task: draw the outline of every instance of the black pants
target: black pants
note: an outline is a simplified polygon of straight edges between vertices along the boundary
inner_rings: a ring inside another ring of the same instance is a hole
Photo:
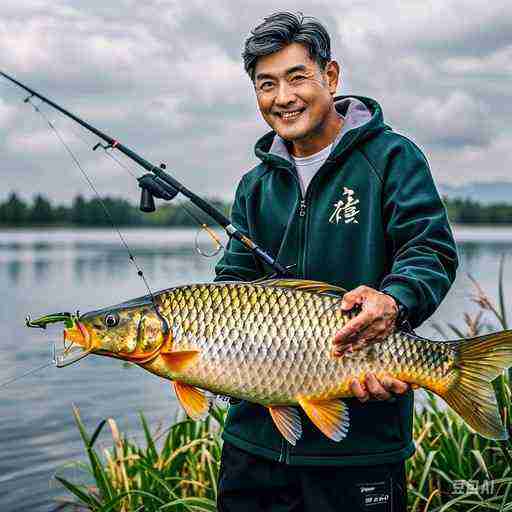
[[[326,512],[332,511],[347,512],[357,511],[376,512],[406,512],[406,482],[404,462],[374,466],[328,467],[290,466],[255,456],[239,449],[228,443],[224,443],[219,480],[217,505],[219,512],[270,512],[301,511]]]

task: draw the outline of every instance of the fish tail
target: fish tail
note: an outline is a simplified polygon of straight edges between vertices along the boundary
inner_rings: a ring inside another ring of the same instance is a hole
[[[495,393],[491,382],[506,369],[512,366],[512,330],[498,332],[452,343],[456,353],[454,366],[458,376],[446,392],[441,394],[442,398],[477,432],[486,438],[500,440],[508,439],[508,433],[501,420]]]

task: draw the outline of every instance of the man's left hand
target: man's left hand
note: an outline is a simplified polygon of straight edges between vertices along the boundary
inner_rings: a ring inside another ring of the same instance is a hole
[[[341,310],[347,311],[358,305],[362,307],[360,313],[353,318],[339,331],[335,335],[333,342],[333,355],[338,357],[349,351],[361,348],[366,345],[384,339],[393,332],[398,312],[398,307],[395,300],[390,296],[367,286],[360,286],[342,296]]]

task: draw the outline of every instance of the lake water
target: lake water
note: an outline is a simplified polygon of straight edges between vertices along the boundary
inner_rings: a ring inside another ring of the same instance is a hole
[[[53,479],[53,475],[80,476],[68,463],[83,458],[82,446],[72,415],[72,403],[79,407],[83,419],[90,432],[103,418],[114,417],[121,429],[137,440],[142,440],[137,411],[143,411],[153,426],[172,423],[176,413],[177,404],[169,383],[137,368],[125,369],[118,360],[90,357],[68,368],[48,367],[0,389],[0,511],[49,511],[55,508],[55,498],[67,494]],[[79,309],[83,312],[146,294],[146,290],[115,234],[98,230],[61,230],[49,231],[42,230],[0,231],[0,323],[2,330],[0,341],[0,384],[50,360],[50,340],[60,341],[62,325],[50,327],[45,331],[24,328],[24,319],[27,314],[35,315]],[[507,286],[512,275],[512,228],[459,228],[454,229],[460,247],[461,265],[455,285],[435,315],[418,330],[419,334],[440,339],[432,324],[450,321],[462,326],[462,312],[476,310],[469,298],[473,288],[468,278],[467,272],[478,280],[491,297],[497,297],[497,279],[499,259],[503,253],[506,258],[505,275],[506,291],[512,294],[512,287]],[[202,257],[193,252],[194,230],[137,229],[123,231],[154,292],[178,284],[212,280],[215,259]],[[110,437],[105,429],[97,446],[110,446]]]

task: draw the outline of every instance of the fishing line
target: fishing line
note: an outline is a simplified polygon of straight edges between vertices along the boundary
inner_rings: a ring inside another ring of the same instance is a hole
[[[108,157],[129,173],[132,177],[136,179],[139,177],[135,171],[110,152],[111,147],[100,145],[103,150],[104,156]],[[90,149],[92,142],[83,136],[82,132],[74,128],[74,124],[69,122],[64,116],[61,116],[62,120],[67,122],[66,124],[68,129],[80,140]]]
[[[96,196],[113,229],[117,234],[128,255],[130,260],[134,265],[147,290],[156,313],[161,319],[164,330],[168,332],[168,321],[161,313],[156,302],[155,297],[142,269],[139,265],[127,242],[115,222],[109,210],[100,195],[99,192],[71,148],[66,142],[55,125],[43,111],[32,100],[33,94],[24,99],[25,102],[30,104],[52,130],[66,150]],[[203,222],[202,226],[218,245],[218,249],[213,254],[217,254],[222,246],[219,240],[212,231]],[[101,146],[105,150],[105,154],[112,156],[108,151],[108,146],[105,146],[100,142],[94,146],[93,150]],[[196,249],[199,254],[203,254],[200,249],[196,240]],[[196,217],[186,209],[187,213],[193,218]],[[115,157],[112,159],[124,167]]]
[[[70,147],[65,141],[53,123],[40,108],[31,101],[31,95],[26,100],[43,119],[54,133],[65,148],[75,164],[82,174],[89,186],[93,191],[98,199],[103,210],[126,250],[129,256],[130,261],[133,263],[137,271],[138,276],[142,279],[155,307],[154,296],[143,272],[124,237],[115,223],[113,218],[110,212],[106,206],[98,191],[76,156]]]
[[[55,360],[53,360],[49,362],[37,367],[33,368],[18,376],[9,379],[1,383],[0,384],[0,388],[6,387],[6,386],[34,373],[38,371],[53,365],[55,364]]]
[[[133,262],[137,269],[138,274],[142,279],[153,300],[153,295],[141,268],[137,263],[126,241],[115,224],[109,211],[96,188],[75,155],[58,130],[54,122],[49,119],[40,107],[44,103],[48,103],[60,112],[60,107],[47,100],[43,100],[38,93],[27,88],[21,84],[15,82],[15,86],[20,86],[31,93],[23,102],[30,103],[36,112],[41,116],[58,138],[67,151],[97,197],[113,228],[117,233],[129,255],[130,260]],[[213,252],[208,253],[203,251],[200,246],[198,238],[200,231],[196,234],[195,241],[195,249],[198,254],[204,257],[212,257],[217,255],[221,249],[226,249],[214,231],[206,224],[200,220],[188,209],[186,205],[180,203],[179,205],[194,222],[209,235],[216,246]],[[109,150],[114,148],[118,143],[114,141],[113,145],[105,145],[100,142],[93,147],[94,150],[100,147],[104,150],[104,154],[131,175],[131,177],[137,178],[137,174],[132,169],[119,159],[112,154]],[[68,127],[76,137],[89,146],[90,142],[72,128]],[[32,99],[35,95],[40,101],[39,105],[34,104]],[[12,79],[3,73],[1,74],[9,79],[9,86]]]
[[[214,257],[219,253],[221,249],[226,249],[219,238],[211,228],[207,224],[203,222],[183,203],[177,203],[193,221],[199,226],[200,230],[196,233],[195,242],[195,249],[198,254],[204,257]],[[139,178],[136,172],[117,157],[111,152],[111,147],[101,144],[98,146],[94,146],[103,149],[103,154],[127,172],[135,179]],[[201,229],[206,231],[215,244],[216,246],[213,252],[204,252],[200,247],[198,239],[199,235]],[[67,127],[73,134],[78,139],[83,142],[86,146],[90,147],[91,141],[85,138],[80,132],[70,125]],[[42,103],[37,107],[40,109]],[[62,120],[67,120],[63,116]],[[55,126],[55,121],[52,122]]]

